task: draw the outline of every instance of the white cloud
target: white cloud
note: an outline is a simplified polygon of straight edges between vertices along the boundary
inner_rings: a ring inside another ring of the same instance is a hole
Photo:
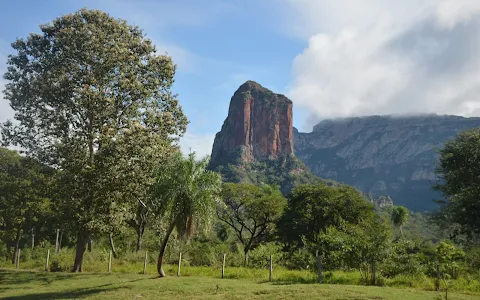
[[[292,22],[304,31],[295,32],[300,36],[310,34],[308,46],[293,62],[293,80],[288,93],[294,102],[314,115],[310,121],[331,117],[377,114],[406,113],[444,113],[470,116],[480,114],[480,58],[478,54],[480,42],[480,0],[406,1],[326,1],[290,0],[287,5],[296,8],[298,15]]]
[[[203,157],[211,154],[211,152],[215,136],[215,134],[196,134],[187,132],[180,140],[179,144],[181,148],[183,154],[186,155],[191,152],[195,152],[197,157]]]
[[[438,24],[442,27],[450,29],[460,22],[464,23],[469,21],[474,15],[480,13],[480,1],[476,0],[442,0],[437,6],[435,10],[435,14]]]

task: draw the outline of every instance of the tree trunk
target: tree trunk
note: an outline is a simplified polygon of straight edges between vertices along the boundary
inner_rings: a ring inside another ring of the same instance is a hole
[[[21,225],[18,226],[15,239],[15,242],[14,251],[12,259],[12,264],[15,264],[17,260],[18,256],[19,245],[21,236]]]
[[[64,232],[62,229],[60,232],[60,235],[58,247],[58,251],[60,251],[62,244],[62,240]]]
[[[244,267],[247,267],[248,265],[248,253],[250,249],[249,245],[252,243],[250,243],[245,247],[244,248]]]
[[[92,243],[91,236],[88,236],[88,251],[91,252],[92,252]]]
[[[142,242],[143,238],[144,228],[145,228],[143,224],[139,224],[141,225],[137,225],[136,232],[137,230],[137,235],[136,252],[137,252],[141,251],[142,247]]]
[[[317,264],[318,278],[318,283],[322,283],[323,279],[323,267],[322,260],[322,256],[317,250],[316,254]]]
[[[82,272],[82,266],[84,254],[85,253],[88,240],[88,235],[82,232],[78,234],[77,239],[76,252],[74,264],[72,271],[73,272]]]
[[[117,253],[115,248],[113,239],[113,235],[111,232],[109,235],[109,239],[110,245],[113,255],[113,256],[116,260],[118,257],[117,258]]]
[[[32,227],[31,233],[32,237],[31,242],[31,247],[33,251],[35,244],[35,235],[34,230]]]
[[[12,246],[12,242],[11,241],[7,241],[6,244],[7,252],[6,250],[5,257],[5,261],[8,261],[10,259],[10,255]],[[480,271],[479,272],[480,274]]]
[[[55,249],[55,253],[58,253],[60,248],[59,243],[59,241],[60,229],[57,229],[56,232],[56,238]]]
[[[158,257],[157,266],[157,270],[160,277],[164,277],[166,276],[164,271],[163,270],[162,265],[166,247],[168,240],[173,230],[175,225],[175,221],[172,221],[172,222],[167,230],[166,234],[163,240],[160,248],[160,252]]]

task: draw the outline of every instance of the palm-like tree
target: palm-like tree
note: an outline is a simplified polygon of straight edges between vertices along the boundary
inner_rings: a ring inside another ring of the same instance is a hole
[[[176,228],[179,234],[189,236],[192,232],[193,226],[196,222],[201,221],[207,224],[215,214],[216,207],[221,189],[221,179],[220,175],[214,172],[206,170],[208,163],[208,156],[202,159],[197,161],[193,152],[186,158],[182,157],[180,153],[177,153],[170,162],[164,165],[160,166],[156,183],[154,185],[152,194],[154,209],[157,213],[163,216],[168,226],[166,233],[162,241],[157,263],[157,270],[161,278],[165,276],[162,265],[166,247],[172,231]]]
[[[394,206],[391,214],[391,218],[393,225],[399,228],[402,238],[403,236],[403,232],[402,228],[408,219],[408,216],[409,212],[407,208],[402,206]]]

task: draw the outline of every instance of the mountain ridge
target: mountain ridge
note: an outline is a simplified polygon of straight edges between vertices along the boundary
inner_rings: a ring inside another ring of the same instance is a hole
[[[432,190],[432,186],[437,180],[435,169],[438,157],[437,150],[441,148],[446,140],[453,138],[460,131],[480,126],[480,118],[476,117],[469,118],[451,115],[420,114],[412,116],[392,115],[381,116],[381,115],[324,120],[315,125],[311,132],[305,133],[294,129],[294,150],[297,155],[309,168],[317,176],[334,180],[354,186],[366,193],[370,193],[375,196],[391,196],[395,203],[419,211],[436,209],[433,199],[438,199],[441,195]]]

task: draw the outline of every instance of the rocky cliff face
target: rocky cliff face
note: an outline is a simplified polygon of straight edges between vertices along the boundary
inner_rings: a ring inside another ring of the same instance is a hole
[[[211,167],[232,163],[251,162],[268,159],[273,159],[283,155],[293,153],[292,108],[292,101],[283,95],[276,94],[252,81],[247,81],[236,91],[231,99],[228,115],[222,127],[221,131],[216,134],[211,157]]]
[[[480,126],[480,118],[466,118],[455,116],[428,115],[411,117],[374,116],[323,121],[316,125],[311,133],[301,133],[294,129],[294,137],[295,153],[310,169],[313,173],[323,178],[331,179],[355,186],[366,193],[370,193],[374,196],[390,195],[396,205],[404,205],[413,210],[421,211],[435,209],[434,199],[438,199],[439,195],[434,192],[431,187],[436,180],[435,171],[438,158],[437,151],[447,139],[453,138],[459,131]]]

